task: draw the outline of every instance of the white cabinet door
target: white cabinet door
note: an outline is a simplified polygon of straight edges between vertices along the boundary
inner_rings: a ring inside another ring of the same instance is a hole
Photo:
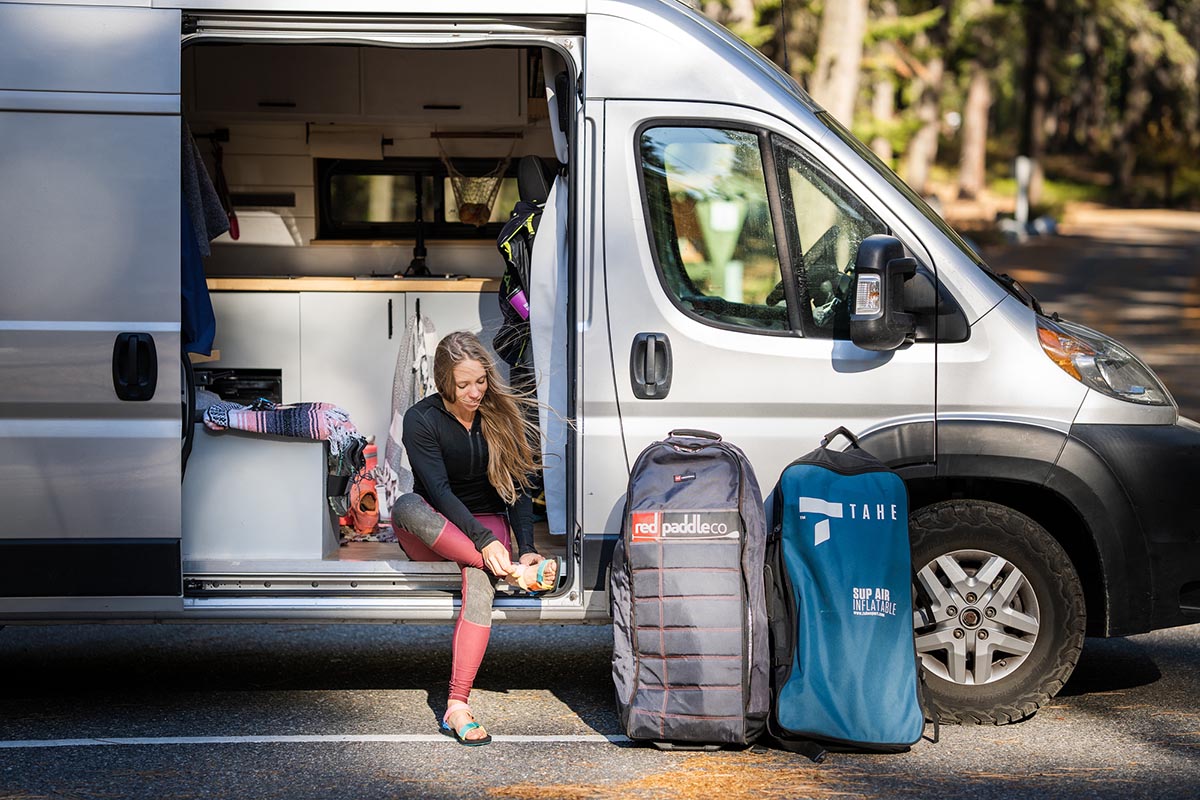
[[[328,402],[345,409],[362,435],[373,436],[381,448],[385,442],[391,414],[391,394],[396,357],[405,332],[406,304],[405,295],[400,293],[312,293],[300,294],[300,324],[301,400],[305,402]]]
[[[464,330],[477,334],[485,346],[491,349],[492,338],[498,332],[502,319],[495,292],[479,293],[409,293],[409,313],[416,314],[416,303],[419,302],[422,315],[430,318],[434,325],[439,339],[450,332]]]
[[[217,323],[214,347],[220,351],[220,359],[211,366],[216,369],[227,368],[280,369],[282,377],[282,401],[287,404],[301,401],[300,316],[300,297],[299,293],[235,292],[215,292],[211,296]]]

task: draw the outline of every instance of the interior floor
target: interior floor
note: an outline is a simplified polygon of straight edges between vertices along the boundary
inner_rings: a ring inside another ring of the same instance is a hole
[[[343,541],[332,559],[342,562],[395,561],[407,562],[408,558],[396,542]],[[535,546],[538,552],[547,557],[553,556],[566,557],[566,537],[549,535],[547,524],[543,521],[535,524],[534,529]]]

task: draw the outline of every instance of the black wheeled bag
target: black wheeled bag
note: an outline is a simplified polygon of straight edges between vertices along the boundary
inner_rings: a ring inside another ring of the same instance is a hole
[[[863,449],[849,431],[841,427],[827,435],[818,448],[785,468],[768,501],[767,591],[770,620],[773,700],[769,731],[780,745],[820,761],[826,748],[901,752],[920,739],[925,729],[913,632],[912,575],[906,486],[898,475]],[[840,433],[852,443],[844,453],[826,447]]]
[[[613,555],[611,585],[614,640],[613,675],[620,718],[628,737],[664,745],[748,745],[763,731],[769,706],[768,650],[763,575],[766,527],[761,494],[751,467],[741,450],[709,432],[679,430],[643,450],[631,471],[622,536]]]

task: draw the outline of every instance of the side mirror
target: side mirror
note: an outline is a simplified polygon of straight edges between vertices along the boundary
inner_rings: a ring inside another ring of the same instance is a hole
[[[859,247],[855,265],[855,279],[851,294],[850,336],[853,343],[863,349],[875,351],[891,351],[912,343],[915,337],[916,317],[904,311],[905,282],[915,274],[917,265],[915,259],[906,256],[901,241],[891,236],[876,234],[866,238]]]

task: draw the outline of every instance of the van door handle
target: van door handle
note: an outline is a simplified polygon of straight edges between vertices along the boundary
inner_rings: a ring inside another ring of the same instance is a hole
[[[157,354],[153,338],[149,333],[135,332],[122,332],[116,338],[113,350],[112,373],[114,388],[119,399],[127,401],[147,401],[153,397],[157,383]]]
[[[630,375],[633,394],[640,399],[664,399],[670,391],[672,376],[672,358],[669,338],[663,333],[643,333],[635,334],[631,350],[630,363]]]

